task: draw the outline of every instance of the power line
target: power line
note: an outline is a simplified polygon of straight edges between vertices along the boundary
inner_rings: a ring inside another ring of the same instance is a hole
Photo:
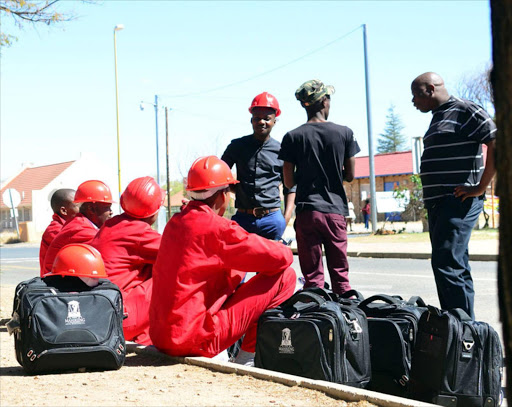
[[[193,96],[209,93],[213,92],[244,83],[269,74],[283,68],[295,63],[316,53],[345,38],[363,26],[361,25],[320,47],[313,50],[301,56],[286,63],[259,74],[254,75],[246,79],[241,80],[203,91],[182,94],[172,95],[164,94],[160,94],[163,96],[175,98]]]

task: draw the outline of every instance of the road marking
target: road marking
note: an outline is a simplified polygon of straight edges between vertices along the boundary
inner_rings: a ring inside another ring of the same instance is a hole
[[[6,271],[14,269],[31,270],[40,270],[40,268],[38,267],[31,267],[21,266],[9,265],[9,267],[8,268],[2,267],[2,271]]]
[[[37,259],[28,259],[24,260],[20,259],[21,260],[15,259],[17,260],[2,260],[0,263],[0,264],[4,265],[5,264],[9,264],[26,263],[32,263],[39,262],[39,260]]]
[[[385,272],[376,272],[378,271],[369,272],[351,271],[350,273],[353,275],[377,275],[388,276],[405,277],[409,277],[430,279],[434,278],[432,274],[426,275],[410,274],[390,273],[383,271]],[[497,278],[485,278],[473,277],[473,281],[497,282]]]

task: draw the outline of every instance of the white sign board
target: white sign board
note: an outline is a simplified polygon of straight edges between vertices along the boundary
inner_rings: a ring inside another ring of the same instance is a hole
[[[398,199],[394,197],[394,191],[387,191],[383,192],[376,192],[376,199],[377,213],[403,212],[408,203],[409,203],[410,197],[409,191],[405,191],[403,199]]]
[[[13,189],[14,188],[10,188],[6,190],[5,190],[3,194],[2,193],[2,198],[5,205],[12,208],[16,208],[21,202],[21,197],[17,190]]]

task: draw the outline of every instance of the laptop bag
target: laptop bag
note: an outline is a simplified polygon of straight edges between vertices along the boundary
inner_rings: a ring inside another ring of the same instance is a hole
[[[118,369],[124,364],[126,352],[122,327],[123,315],[123,305],[121,293],[118,287],[106,279],[99,279],[99,284],[91,289],[77,277],[52,276],[44,278],[37,277],[20,283],[16,286],[12,318],[7,325],[9,332],[14,335],[15,349],[17,360],[26,372],[34,373],[73,370],[98,369]]]
[[[362,301],[359,305],[368,318],[370,349],[372,373],[372,379],[369,385],[369,389],[397,396],[407,397],[409,392],[409,383],[413,349],[417,334],[417,326],[422,313],[426,311],[426,305],[420,297],[413,297],[408,301],[402,300],[400,296],[394,296],[379,294],[370,297]]]
[[[442,310],[429,306],[427,311],[420,319],[418,337],[414,351],[411,379],[411,398],[444,406],[462,407],[480,407],[484,406],[495,407],[501,405],[503,396],[501,387],[503,354],[500,339],[495,330],[488,323],[473,321],[462,309]]]
[[[333,300],[336,295],[320,288],[309,288],[298,292],[279,307],[265,311],[259,319],[255,360],[255,366],[271,370],[309,378],[339,383],[361,388],[366,387],[370,379],[371,370],[370,366],[368,328],[364,314],[356,308],[342,305]]]

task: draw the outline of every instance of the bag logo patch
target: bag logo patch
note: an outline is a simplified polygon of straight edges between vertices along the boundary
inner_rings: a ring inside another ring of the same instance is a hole
[[[68,302],[68,314],[66,319],[65,320],[65,324],[68,325],[72,325],[85,324],[85,319],[81,316],[80,309],[80,305],[78,301],[72,301]]]
[[[291,331],[289,328],[284,328],[282,331],[282,339],[281,344],[279,347],[279,353],[289,354],[293,354],[294,352],[294,347],[292,346]]]

